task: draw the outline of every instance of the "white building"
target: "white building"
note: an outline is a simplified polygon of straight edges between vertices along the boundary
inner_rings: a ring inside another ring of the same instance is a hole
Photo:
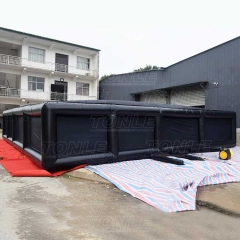
[[[2,129],[2,113],[4,110],[23,105],[36,103],[53,100],[94,100],[98,98],[99,59],[99,51],[101,50],[39,36],[0,27],[0,124]]]

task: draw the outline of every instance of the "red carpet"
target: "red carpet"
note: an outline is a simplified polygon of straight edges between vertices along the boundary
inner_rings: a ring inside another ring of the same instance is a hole
[[[5,169],[14,177],[55,177],[67,172],[77,169],[82,168],[86,166],[86,164],[78,166],[72,169],[65,171],[60,171],[52,173],[50,173],[34,164],[30,159],[4,140],[0,139],[0,157],[4,157],[3,158],[0,162]]]

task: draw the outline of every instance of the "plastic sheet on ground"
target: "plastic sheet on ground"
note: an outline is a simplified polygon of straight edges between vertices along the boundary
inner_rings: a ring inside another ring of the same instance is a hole
[[[212,153],[205,153],[197,154],[206,159],[206,161],[194,161],[183,159],[185,164],[180,166],[156,161],[150,159],[136,160],[93,166],[86,166],[87,169],[98,174],[111,182],[120,189],[145,202],[165,212],[173,212],[191,210],[196,210],[196,194],[198,186],[204,186],[208,185],[240,181],[240,147],[235,147],[233,150],[235,157],[228,161],[218,160],[218,152]]]

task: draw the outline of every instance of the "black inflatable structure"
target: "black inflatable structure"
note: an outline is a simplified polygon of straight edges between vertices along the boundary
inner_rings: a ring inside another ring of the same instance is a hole
[[[73,101],[71,102],[49,102],[7,110],[3,112],[3,138],[31,157],[36,164],[49,171],[71,168],[80,164],[98,164],[129,160],[148,158],[165,161],[170,161],[164,156],[180,156],[196,152],[218,151],[225,147],[234,147],[236,143],[236,112],[224,111],[214,111],[178,106],[138,103],[140,102],[94,101]],[[182,164],[178,160],[174,160],[178,164]]]

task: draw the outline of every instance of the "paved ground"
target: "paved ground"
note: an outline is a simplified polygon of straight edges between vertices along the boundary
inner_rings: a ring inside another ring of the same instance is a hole
[[[177,213],[164,213],[128,195],[117,189],[112,185],[94,182],[77,178],[62,177],[54,178],[13,178],[0,166],[0,239],[6,240],[31,239],[82,239],[89,240],[104,239],[108,240],[171,239],[218,239],[239,239],[240,231],[240,218],[230,216],[202,207],[196,211]]]
[[[75,178],[79,175],[75,172],[71,173],[72,177],[67,176],[55,178],[13,178],[0,166],[0,240],[37,239],[35,240],[62,239],[78,239],[91,240],[102,239],[106,240],[157,239],[239,239],[240,231],[239,227],[240,219],[231,213],[240,214],[240,183],[234,183],[215,186],[200,187],[197,195],[198,203],[204,207],[198,206],[198,210],[193,212],[171,213],[164,213],[124,193],[102,178],[86,172],[80,176],[86,179]]]
[[[227,184],[211,185],[209,186],[199,187],[197,193],[197,202],[199,205],[206,206],[206,207],[214,209],[214,210],[223,212],[227,214],[232,214],[236,216],[240,217],[240,183],[229,183]]]
[[[229,183],[227,184],[211,185],[209,186],[199,187],[197,193],[197,204],[213,209],[216,211],[218,211],[240,217],[240,183]],[[96,174],[92,172],[87,169],[79,169],[65,174],[72,177],[76,177],[87,180],[96,181],[100,183],[108,184],[113,186],[113,184],[107,180]]]

